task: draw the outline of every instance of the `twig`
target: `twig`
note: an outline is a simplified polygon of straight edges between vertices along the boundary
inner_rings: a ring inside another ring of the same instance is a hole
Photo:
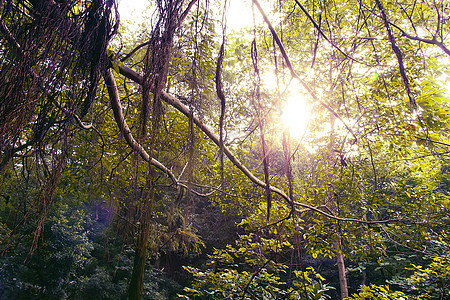
[[[306,9],[301,4],[299,1],[295,0],[296,4],[298,5],[308,18],[316,29],[318,30],[319,34],[323,36],[326,41],[333,47],[335,48],[342,54],[347,58],[355,62],[365,65],[370,66],[374,66],[360,61],[352,57],[343,51],[328,38],[321,29],[320,27],[315,21]],[[316,47],[317,47],[318,40],[317,40],[315,48]],[[256,1],[258,0],[253,0]],[[315,56],[315,51],[314,54]]]
[[[253,281],[257,274],[259,274],[264,267],[274,258],[277,253],[277,252],[274,251],[274,252],[268,260],[260,267],[258,269],[252,276],[249,280],[244,289],[242,294],[241,299],[244,299],[245,295],[246,294],[249,287],[252,281]]]

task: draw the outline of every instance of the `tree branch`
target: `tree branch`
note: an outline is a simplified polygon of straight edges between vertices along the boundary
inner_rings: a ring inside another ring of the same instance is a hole
[[[324,33],[316,22],[305,8],[301,4],[299,1],[295,0],[296,3],[301,9],[312,23],[314,27],[318,30],[319,34],[323,36],[323,37],[330,45],[338,50],[345,57],[353,61],[364,65],[371,66],[371,65],[360,61],[352,57],[346,53],[342,50],[329,39]],[[258,0],[254,0],[255,4],[260,7],[258,2],[256,1]]]
[[[145,42],[137,46],[130,52],[123,57],[119,59],[122,62],[126,61],[129,58],[137,51],[142,48],[150,44],[150,41],[146,41],[148,42]]]
[[[274,39],[277,44],[284,59],[288,68],[290,69],[291,77],[297,79],[301,84],[308,92],[314,100],[318,102],[324,107],[328,110],[338,119],[343,123],[346,128],[353,136],[357,141],[358,139],[351,128],[344,121],[337,113],[336,111],[332,109],[329,105],[320,100],[313,90],[308,86],[306,82],[301,79],[296,73],[293,68],[289,58],[279,37],[262,8],[257,0],[253,0],[264,19],[270,30]]]
[[[329,218],[341,221],[346,221],[370,224],[382,224],[402,221],[398,219],[394,219],[375,221],[368,221],[352,218],[342,218],[323,211],[321,209],[307,204],[294,201],[281,190],[273,186],[269,186],[270,191],[278,195],[286,201],[290,205],[294,204],[296,206],[302,207],[308,210],[311,210]],[[261,180],[259,179],[241,163],[225,145],[224,148],[224,153],[233,164],[236,167],[249,179],[254,183],[262,188],[266,188],[266,184]],[[189,118],[190,114],[190,110],[178,100],[178,99],[162,90],[161,95],[162,100],[169,104]],[[194,122],[200,130],[208,136],[216,145],[220,147],[220,139],[201,121],[194,115],[192,117]],[[142,76],[127,66],[121,64],[118,66],[120,74],[140,84],[142,81]],[[304,209],[301,213],[306,212]],[[299,212],[297,208],[295,212]]]
[[[442,50],[448,55],[450,56],[450,49],[447,48],[443,43],[438,41],[435,35],[432,39],[428,39],[417,37],[418,36],[413,36],[407,33],[402,29],[398,26],[394,24],[389,22],[390,26],[391,25],[400,31],[402,37],[405,37],[411,40],[422,42],[424,43],[438,46]]]
[[[384,8],[380,0],[375,0],[381,15],[381,17],[384,23],[392,49],[395,54],[397,58],[400,73],[404,83],[411,107],[414,112],[417,112],[417,105],[415,100],[412,94],[408,77],[407,77],[403,61],[403,55],[396,43],[395,37],[393,35],[390,27],[390,23],[388,22],[386,13]],[[419,117],[419,121],[422,127],[423,126],[421,121]]]
[[[111,69],[109,69],[105,72],[104,77],[110,99],[111,106],[113,110],[115,120],[128,145],[146,161],[153,165],[168,175],[174,184],[178,185],[177,179],[171,171],[161,163],[155,159],[151,157],[146,151],[134,138],[126,122],[124,117],[116,83],[113,75]]]
[[[191,0],[191,1],[188,5],[184,12],[183,12],[179,18],[177,28],[180,27],[181,24],[187,16],[190,11],[192,7],[197,1],[198,0]]]

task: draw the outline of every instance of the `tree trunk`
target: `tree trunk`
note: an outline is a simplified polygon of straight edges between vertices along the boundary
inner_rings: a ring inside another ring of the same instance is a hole
[[[367,273],[365,267],[362,271],[362,281],[360,285],[361,286],[366,285],[367,277]],[[363,296],[361,296],[361,300],[365,300],[365,297]]]
[[[154,191],[152,182],[150,180],[150,187],[148,192],[143,201],[144,201],[141,207],[141,214],[135,251],[135,255],[132,274],[129,289],[129,300],[141,300],[142,298],[144,284],[145,268],[147,256],[148,242],[151,225],[150,227],[154,196]],[[150,171],[150,178],[152,178],[152,171]]]
[[[339,277],[339,281],[341,293],[341,299],[345,299],[348,298],[348,290],[346,274],[345,267],[344,257],[341,250],[341,241],[339,233],[336,233],[336,235],[334,238],[334,245],[336,252],[337,262]]]
[[[348,298],[348,292],[347,279],[345,270],[345,266],[344,257],[342,251],[342,247],[340,231],[340,227],[338,222],[336,222],[335,227],[335,234],[333,240],[333,242],[336,254],[338,270],[339,277],[339,281],[341,293],[341,300]],[[330,126],[331,124],[329,150],[330,148],[332,152],[335,148],[335,125],[336,117],[330,112]],[[339,196],[335,197],[336,203],[336,207],[334,213],[339,216]],[[342,157],[341,155],[341,164],[343,164]]]
[[[129,287],[129,300],[141,300],[142,298],[144,282],[145,269],[147,253],[148,232],[144,232],[147,230],[142,230],[138,239],[136,248],[133,268],[131,280]]]

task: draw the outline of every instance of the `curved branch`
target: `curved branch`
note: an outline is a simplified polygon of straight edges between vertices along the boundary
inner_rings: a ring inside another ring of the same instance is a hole
[[[212,190],[206,194],[202,194],[204,195],[208,195],[208,196],[212,195],[217,192],[219,192],[222,194],[232,197],[242,199],[248,199],[253,198],[248,196],[243,196],[229,193],[224,190],[220,184],[218,187],[202,185],[203,184],[194,183],[190,182],[191,185],[202,188],[207,188]],[[186,181],[178,181],[181,183],[189,183]]]
[[[191,1],[188,5],[184,12],[183,12],[179,18],[177,28],[180,27],[180,26],[184,20],[186,18],[192,7],[197,1],[198,0],[191,0]]]
[[[185,188],[187,190],[188,190],[194,194],[201,197],[208,197],[214,194],[216,191],[214,190],[208,193],[201,193],[190,188],[186,185],[181,183],[178,183],[179,186]]]
[[[119,59],[122,62],[126,61],[129,58],[137,51],[142,48],[150,44],[150,41],[146,41],[148,42],[145,42],[137,46],[130,52],[123,57]]]
[[[307,204],[294,201],[280,189],[273,186],[269,186],[270,191],[278,195],[286,201],[290,205],[294,204],[294,206],[302,207],[308,210],[311,210],[329,218],[341,221],[346,221],[370,224],[381,224],[402,221],[398,219],[393,219],[377,221],[368,221],[352,218],[342,218],[326,212],[317,207],[312,206]],[[254,183],[262,188],[266,188],[265,182],[257,178],[251,171],[247,169],[239,159],[235,157],[231,151],[224,145],[224,153],[232,163],[236,167],[249,179]],[[162,100],[175,108],[187,117],[191,116],[190,110],[175,97],[162,90],[161,95]],[[200,130],[210,138],[210,140],[220,147],[220,139],[197,117],[193,115],[192,117],[194,122]],[[119,65],[119,72],[126,77],[138,83],[142,83],[142,76],[127,66]],[[298,211],[296,208],[296,212],[302,213],[307,211],[304,210]]]
[[[223,149],[224,153],[233,164],[242,172],[254,183],[261,187],[266,187],[266,185],[263,181],[259,179],[241,163],[224,144]],[[178,99],[164,91],[161,91],[162,100],[169,104],[175,108],[187,117],[191,116],[189,108],[182,104]],[[219,138],[196,116],[192,116],[194,122],[200,130],[202,130],[216,145],[220,147],[221,143]],[[123,65],[119,65],[119,70],[121,74],[137,83],[142,84],[143,77],[130,68]],[[275,187],[271,186],[270,190],[289,202],[291,202],[289,197],[285,193],[279,189]]]
[[[126,141],[133,151],[137,152],[143,159],[162,171],[168,175],[174,184],[178,184],[177,180],[172,172],[160,162],[150,156],[146,151],[134,138],[129,127],[126,122],[123,114],[119,96],[117,86],[113,75],[110,68],[103,74],[106,84],[115,120],[118,126]]]
[[[422,38],[415,36],[413,36],[407,33],[402,29],[398,26],[390,22],[389,23],[389,24],[397,29],[401,32],[401,36],[404,37],[405,37],[411,40],[422,42],[424,43],[438,46],[442,50],[448,55],[450,56],[450,49],[447,48],[443,43],[438,41],[434,35],[433,39],[428,39]]]
[[[370,224],[374,224],[387,223],[399,221],[398,219],[394,219],[377,221],[368,221],[351,218],[341,218],[326,212],[316,207],[307,204],[294,201],[279,188],[269,185],[270,191],[275,193],[282,197],[290,206],[292,203],[296,206],[302,207],[339,221],[349,221]],[[254,183],[262,188],[266,188],[265,182],[259,179],[241,163],[225,145],[224,148],[224,153],[233,164],[249,179]],[[174,107],[186,116],[189,117],[189,109],[185,106],[176,98],[163,91],[162,94],[162,100]],[[220,147],[220,141],[218,137],[205,125],[195,116],[193,116],[194,123],[218,146]]]
[[[45,89],[44,91],[47,96],[51,97],[52,102],[54,103],[56,107],[63,111],[63,112],[69,116],[73,117],[76,121],[77,123],[82,129],[87,130],[93,129],[97,132],[99,131],[94,127],[92,123],[88,124],[83,123],[81,119],[75,113],[70,111],[64,107],[58,102],[56,98],[51,96]],[[33,76],[39,79],[39,77],[33,73]]]

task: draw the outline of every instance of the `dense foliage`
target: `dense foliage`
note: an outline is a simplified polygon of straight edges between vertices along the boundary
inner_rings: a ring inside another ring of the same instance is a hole
[[[400,1],[362,0],[242,1],[241,9],[253,23],[243,28],[234,28],[230,1],[151,0],[140,25],[121,21],[114,0],[7,0],[0,5],[0,298],[11,299],[382,299],[446,299],[450,297],[450,162],[450,89],[450,3],[446,1]]]

